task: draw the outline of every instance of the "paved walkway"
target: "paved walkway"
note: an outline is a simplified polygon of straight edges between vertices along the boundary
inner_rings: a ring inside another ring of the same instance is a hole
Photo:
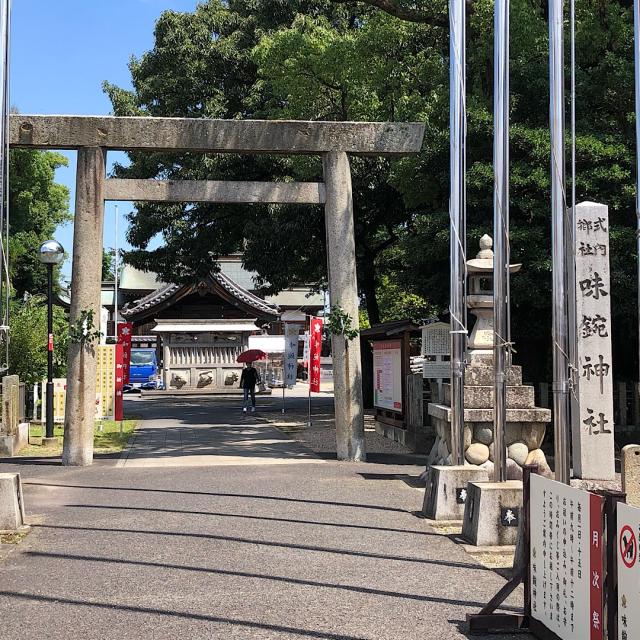
[[[27,506],[37,524],[27,539],[0,562],[0,636],[1,640],[60,639],[261,639],[342,638],[346,640],[396,640],[465,638],[464,615],[477,610],[505,582],[498,574],[480,566],[446,536],[437,535],[411,513],[421,507],[422,492],[401,479],[421,472],[420,466],[325,462],[258,420],[246,421],[224,400],[181,403],[154,400],[129,404],[128,409],[149,419],[123,466],[109,459],[86,469],[67,469],[50,463],[3,465],[4,470],[20,469],[25,483]],[[137,466],[155,457],[171,464]],[[189,454],[199,456],[203,466],[188,464]],[[242,442],[247,434],[252,444]]]
[[[133,407],[141,406],[145,417],[118,465],[125,468],[146,467],[285,464],[298,463],[320,463],[324,461],[308,449],[298,444],[281,431],[265,422],[264,414],[274,414],[279,411],[279,399],[259,397],[261,405],[256,413],[242,413],[240,400],[207,398],[193,399],[178,397],[172,401],[168,413],[167,402],[156,399],[132,403]]]

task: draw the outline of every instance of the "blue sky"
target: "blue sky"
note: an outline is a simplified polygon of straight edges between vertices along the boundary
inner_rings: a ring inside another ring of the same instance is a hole
[[[127,89],[131,86],[127,63],[132,55],[138,56],[152,47],[155,21],[163,10],[193,11],[199,2],[193,0],[13,0],[11,46],[11,104],[24,114],[56,114],[107,115],[112,106],[100,87],[105,79]],[[58,171],[55,179],[69,187],[71,194],[70,206],[73,214],[75,182],[75,152],[64,152],[69,159],[69,167]],[[107,203],[105,219],[105,247],[113,247],[115,243],[115,203]],[[125,247],[126,213],[132,209],[130,203],[119,203],[119,246]],[[72,223],[58,229],[56,237],[71,255],[73,231]],[[63,269],[63,277],[70,278],[71,263],[68,259]],[[123,154],[110,153],[108,160],[123,159]]]

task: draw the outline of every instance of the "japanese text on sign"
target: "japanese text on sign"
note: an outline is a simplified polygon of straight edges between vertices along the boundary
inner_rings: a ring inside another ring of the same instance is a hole
[[[373,356],[374,364],[373,368],[374,382],[374,406],[398,412],[402,412],[402,353],[400,340],[388,340],[373,342]]]
[[[284,382],[286,386],[295,386],[297,375],[298,341],[299,325],[291,323],[285,323],[284,333],[285,337],[284,368]]]
[[[574,464],[576,475],[582,478],[607,480],[614,478],[613,423],[613,382],[611,340],[610,278],[609,255],[608,214],[606,206],[593,203],[582,203],[576,207],[576,306],[578,365],[575,376],[579,408],[578,429],[574,429]]]
[[[312,318],[310,326],[310,356],[309,371],[310,391],[318,393],[320,389],[321,359],[323,320],[320,318]]]
[[[532,616],[564,640],[584,639],[589,640],[603,640],[603,562],[604,558],[603,539],[603,497],[536,475],[532,475],[530,504],[531,514],[531,596]]]

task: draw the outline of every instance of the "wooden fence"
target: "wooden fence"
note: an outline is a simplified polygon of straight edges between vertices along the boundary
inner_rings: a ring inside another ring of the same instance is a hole
[[[614,386],[613,398],[614,404],[614,423],[618,431],[632,431],[640,428],[640,384],[633,382],[616,382]],[[552,408],[552,398],[551,385],[548,383],[539,383],[534,385],[535,389],[536,405],[545,408]]]

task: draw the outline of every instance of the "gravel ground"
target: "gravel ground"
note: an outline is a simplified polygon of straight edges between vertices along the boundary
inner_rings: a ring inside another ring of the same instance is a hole
[[[307,426],[308,414],[305,407],[300,402],[290,409],[283,415],[274,415],[270,412],[268,418],[270,422],[287,433],[293,438],[311,449],[320,456],[329,459],[336,459],[336,440],[332,399],[314,400],[311,427]],[[373,429],[373,415],[366,415],[365,420],[365,445],[368,462],[384,461],[389,462],[392,458],[394,463],[426,466],[427,455],[413,453],[410,449],[379,434]]]

